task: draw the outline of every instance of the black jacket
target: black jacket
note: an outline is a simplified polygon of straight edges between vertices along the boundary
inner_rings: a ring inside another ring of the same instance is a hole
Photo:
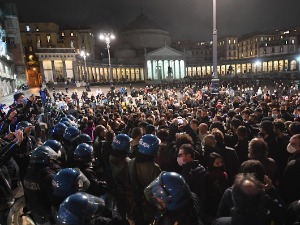
[[[184,164],[182,169],[181,174],[189,186],[192,192],[196,194],[198,198],[199,202],[201,216],[203,213],[204,203],[206,192],[206,186],[207,172],[205,168],[196,160]]]
[[[24,179],[24,192],[27,206],[29,211],[32,211],[32,213],[41,217],[52,217],[51,212],[51,208],[52,186],[52,180],[54,176],[60,169],[57,165],[46,166],[38,164],[38,165],[31,166],[28,168],[26,177]]]
[[[268,217],[268,221],[274,221],[274,224],[278,225],[282,224],[286,213],[286,209],[284,205],[275,188],[270,188],[272,189],[267,190],[265,196],[265,204],[266,208],[269,212]],[[230,217],[232,214],[232,210],[234,206],[232,195],[232,187],[231,187],[227,189],[226,189],[225,193],[224,193],[221,201],[219,207],[217,215],[218,218],[223,217]]]

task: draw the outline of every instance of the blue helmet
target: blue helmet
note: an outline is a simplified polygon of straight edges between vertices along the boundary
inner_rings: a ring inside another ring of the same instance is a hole
[[[59,122],[67,121],[67,122],[71,123],[71,121],[68,117],[65,117],[61,118]]]
[[[72,121],[76,121],[76,118],[72,115],[68,114],[67,117],[69,119]]]
[[[140,139],[139,144],[138,152],[144,154],[144,155],[155,156],[157,153],[159,145],[161,142],[159,138],[157,138],[157,136],[150,134],[146,134]]]
[[[27,121],[23,121],[19,122],[16,126],[15,130],[19,130],[19,129],[23,131],[24,129],[30,126],[32,126],[32,124]]]
[[[74,152],[74,160],[80,162],[91,162],[93,159],[93,148],[92,146],[85,143],[82,143],[77,146]]]
[[[158,206],[163,207],[157,199],[159,199],[165,203],[165,209],[170,211],[174,211],[185,207],[190,203],[192,198],[190,189],[188,185],[180,174],[173,172],[162,172],[154,181],[150,183],[148,187],[145,188],[144,193],[148,201]]]
[[[130,148],[130,142],[133,140],[126,134],[120,134],[115,137],[114,138],[112,143],[112,147],[113,149],[123,153],[126,154],[129,152]]]
[[[61,138],[64,134],[66,129],[67,129],[67,126],[66,125],[62,123],[57,123],[59,124],[55,125],[52,131],[52,136]]]
[[[53,194],[54,196],[63,197],[65,198],[79,191],[85,191],[89,188],[90,183],[86,176],[77,168],[67,168],[60,170],[53,178],[52,182],[53,190]]]
[[[70,142],[71,142],[71,140],[79,135],[80,133],[79,129],[75,127],[72,126],[68,127],[65,131],[64,136],[63,134],[64,139]]]
[[[93,142],[91,138],[88,134],[82,133],[84,134],[81,134],[76,137],[72,140],[72,145],[76,147],[77,146],[80,144],[84,143],[89,144],[91,145]]]
[[[72,195],[63,201],[59,208],[57,216],[57,223],[60,225],[64,224],[65,225],[78,225],[91,224],[91,223],[97,215],[102,215],[105,208],[105,204],[102,199],[92,195],[83,192],[79,192]]]
[[[30,163],[33,164],[41,164],[50,165],[51,161],[52,160],[56,160],[58,159],[58,155],[54,150],[47,146],[40,146],[36,148],[32,151],[30,158]]]
[[[48,140],[44,142],[43,146],[47,146],[49,147],[57,153],[60,151],[61,151],[62,147],[61,143],[59,141],[55,140]]]
[[[68,127],[72,126],[70,125],[72,124],[68,121],[64,120],[59,122],[62,123],[66,125]]]

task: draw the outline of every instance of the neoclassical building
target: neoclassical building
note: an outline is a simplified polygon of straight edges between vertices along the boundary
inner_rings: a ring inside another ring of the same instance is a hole
[[[179,42],[171,47],[171,38],[170,33],[145,15],[142,12],[135,20],[130,23],[117,35],[118,39],[118,43],[111,42],[111,71],[108,58],[97,60],[80,57],[79,52],[72,47],[62,48],[37,48],[37,55],[39,59],[43,82],[60,82],[70,80],[74,80],[78,85],[84,85],[83,81],[93,83],[109,83],[110,79],[110,71],[114,82],[137,82],[158,81],[166,79],[180,79],[196,76],[202,78],[206,78],[211,77],[212,71],[211,42],[201,43],[185,42],[192,48],[179,48]],[[268,33],[252,34],[240,37],[229,36],[218,39],[218,63],[217,70],[219,77],[249,76],[255,73],[260,74],[279,72],[298,74],[300,69],[299,62],[300,59],[298,34],[300,34],[300,28],[295,29],[291,28],[291,32],[283,31],[272,33]]]

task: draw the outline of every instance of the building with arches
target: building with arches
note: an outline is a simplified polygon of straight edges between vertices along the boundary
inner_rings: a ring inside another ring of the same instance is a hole
[[[123,82],[142,82],[168,80],[174,80],[192,77],[203,78],[210,78],[213,70],[212,59],[212,42],[192,41],[182,41],[172,42],[170,33],[145,15],[142,13],[117,34],[117,41],[111,43],[111,70],[114,83]],[[218,38],[218,60],[217,71],[220,78],[240,76],[252,76],[256,74],[270,74],[279,73],[300,75],[299,57],[300,35],[300,27],[294,27],[287,29],[247,34],[240,37],[230,35]],[[40,46],[37,50],[37,54],[43,81],[55,83],[73,79],[78,85],[84,85],[83,81],[93,83],[110,83],[108,58],[104,56],[101,60],[91,57],[84,59],[79,56],[80,50],[75,42],[75,50],[68,42],[66,46],[54,47]],[[81,49],[95,49],[95,41],[88,41],[87,48],[81,45]],[[98,36],[89,32],[85,31],[89,38],[95,38]],[[59,30],[60,35],[64,33],[64,37],[69,36],[66,31]],[[82,32],[76,33],[73,30],[75,37],[82,37]]]

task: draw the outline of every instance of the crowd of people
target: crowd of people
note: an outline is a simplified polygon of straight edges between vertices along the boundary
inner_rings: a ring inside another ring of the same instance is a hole
[[[21,190],[26,203],[20,216],[28,218],[36,224],[93,225],[91,224],[182,225],[293,225],[300,223],[300,92],[297,85],[288,81],[281,81],[242,84],[229,81],[221,82],[219,92],[211,92],[208,82],[201,81],[194,83],[167,83],[139,88],[130,87],[117,90],[113,87],[105,94],[100,88],[95,95],[83,90],[81,97],[76,90],[69,95],[57,90],[40,89],[40,96],[31,95],[27,97],[22,92],[14,93],[14,101],[7,112],[1,111],[0,144],[0,224],[5,225],[9,219],[10,211],[17,199],[16,192]]]

